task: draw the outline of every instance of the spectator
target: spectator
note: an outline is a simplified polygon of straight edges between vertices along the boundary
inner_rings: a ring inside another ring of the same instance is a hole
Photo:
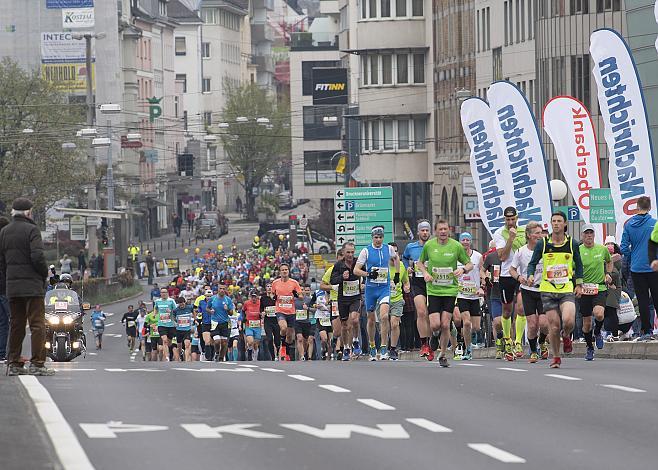
[[[648,253],[649,240],[656,221],[649,213],[652,204],[648,197],[644,196],[637,199],[637,213],[625,223],[620,249],[623,255],[630,260],[630,271],[639,309],[641,324],[641,340],[645,341],[650,340],[653,333],[653,327],[649,307],[649,293],[651,295],[655,310],[658,311],[658,272],[654,272],[649,264]]]
[[[176,236],[179,237],[181,236],[182,219],[179,214],[175,214],[173,218],[173,224]]]
[[[72,265],[72,261],[67,254],[64,254],[62,259],[60,261],[61,270],[61,274],[71,274],[72,270],[71,265]]]
[[[148,272],[148,283],[149,285],[153,284],[153,282],[155,271],[155,261],[150,251],[148,251],[147,250],[145,259],[146,265]]]
[[[98,277],[104,277],[104,259],[103,255],[99,253],[99,254],[96,259],[96,264],[97,264],[96,268]]]
[[[243,205],[242,201],[239,195],[236,198],[236,208],[237,212],[241,214],[242,213]]]
[[[0,270],[0,361],[4,361],[6,358],[6,350],[9,328],[9,306],[6,294],[6,280],[4,275],[4,271]],[[7,225],[9,224],[9,220],[5,217],[0,217],[0,231]]]
[[[187,214],[188,230],[188,232],[192,232],[193,230],[194,223],[196,216],[194,212],[195,211],[190,210]]]
[[[17,198],[12,205],[13,221],[0,231],[0,271],[6,282],[6,294],[9,299],[11,317],[7,359],[9,375],[54,375],[54,370],[45,367],[46,354],[45,345],[45,306],[44,301],[46,280],[48,276],[48,266],[45,260],[44,249],[40,231],[32,219],[32,202],[24,198]],[[26,370],[20,356],[27,323],[29,323],[31,334],[31,366]]]
[[[89,265],[91,272],[91,277],[96,279],[97,275],[97,258],[95,254],[92,254],[92,255],[89,260]]]
[[[87,264],[84,250],[81,249],[78,255],[78,267],[80,274],[81,278],[84,277],[84,273],[87,267]]]

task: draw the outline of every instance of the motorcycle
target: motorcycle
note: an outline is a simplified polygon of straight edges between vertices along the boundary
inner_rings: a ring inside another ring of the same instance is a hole
[[[84,311],[90,308],[89,304],[80,305],[77,296],[72,290],[57,289],[48,292],[46,299],[46,341],[45,345],[47,354],[53,361],[62,362],[68,362],[83,354],[86,358],[86,339],[83,327],[83,319]]]

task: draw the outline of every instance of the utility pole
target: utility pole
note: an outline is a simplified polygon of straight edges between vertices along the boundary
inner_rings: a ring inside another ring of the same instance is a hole
[[[86,49],[85,53],[86,67],[86,104],[87,108],[86,123],[88,128],[93,127],[94,117],[93,86],[92,80],[94,79],[92,69],[92,34],[84,34]],[[89,188],[87,193],[88,201],[88,209],[93,210],[97,208],[96,183],[96,164],[94,150],[89,145],[87,155],[87,168],[92,179],[92,183]],[[98,255],[98,244],[96,231],[96,227],[92,225],[91,229],[87,230],[88,236],[89,256]]]

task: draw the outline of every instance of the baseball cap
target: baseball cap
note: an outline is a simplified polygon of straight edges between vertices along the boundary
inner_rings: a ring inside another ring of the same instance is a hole
[[[615,236],[611,236],[611,235],[606,237],[604,243],[605,245],[610,244],[617,244]]]
[[[517,211],[515,207],[511,206],[509,206],[505,208],[504,212],[504,216],[507,217],[512,217],[517,215]]]
[[[584,224],[581,231],[583,233],[587,231],[593,231],[594,233],[595,229],[594,226],[591,224]]]

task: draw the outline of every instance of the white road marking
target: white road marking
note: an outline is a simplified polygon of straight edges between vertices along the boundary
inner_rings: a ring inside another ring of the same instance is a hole
[[[544,374],[545,376],[563,380],[572,381],[581,381],[582,379],[580,378],[569,376],[557,374]]]
[[[257,365],[246,364],[244,365],[238,365],[238,367],[251,368],[257,368],[261,367]]]
[[[128,369],[114,368],[105,368],[105,371],[112,372],[124,372]]]
[[[181,424],[182,427],[196,438],[203,439],[212,439],[223,438],[222,433],[229,434],[258,439],[272,439],[283,438],[284,436],[276,434],[272,434],[251,429],[249,429],[261,425],[259,424],[245,423],[247,424],[234,424],[215,427],[211,427],[205,424]]]
[[[504,463],[524,463],[527,461],[520,457],[498,448],[486,443],[469,443],[468,447],[474,450],[490,457]]]
[[[118,334],[106,333],[102,336],[106,337],[121,338],[122,336],[122,334]]]
[[[339,386],[333,385],[319,385],[319,387],[332,392],[339,393],[348,393],[351,391],[349,390]]]
[[[313,381],[316,379],[307,376],[296,374],[292,374],[294,375],[287,375],[290,377],[297,380],[304,381]]]
[[[410,437],[401,424],[378,424],[373,427],[351,424],[328,424],[323,428],[318,428],[303,424],[280,424],[280,426],[289,429],[315,437],[325,439],[350,439],[352,433],[356,433],[372,437],[384,439],[407,439]]]
[[[275,372],[285,372],[284,370],[273,368],[261,368],[262,371]]]
[[[108,323],[104,326],[107,327],[114,326],[115,324],[113,321],[112,323]]]
[[[94,352],[92,352],[87,353],[91,356],[95,356],[99,354]]]
[[[234,368],[229,369],[217,368],[198,368],[200,369],[193,368],[175,367],[171,370],[189,371],[200,372],[253,372],[253,370],[244,368],[240,369]]]
[[[93,368],[54,368],[54,370],[58,372],[75,371],[94,371],[97,369]]]
[[[68,423],[44,386],[33,376],[20,376],[19,379],[25,388],[33,402],[52,442],[63,468],[67,470],[94,470],[93,466]]]
[[[386,411],[395,410],[395,407],[389,405],[374,399],[364,398],[360,398],[356,400],[365,405],[378,410]]]
[[[525,369],[514,368],[504,367],[499,367],[496,369],[500,370],[516,372],[527,372],[527,370]]]
[[[459,365],[463,366],[478,367],[483,367],[483,364],[473,363],[462,363]]]
[[[169,429],[168,426],[148,425],[128,424],[124,424],[120,421],[117,422],[111,421],[107,423],[80,423],[79,425],[89,438],[116,438],[118,433],[152,432],[155,431],[165,431]]]
[[[600,386],[612,389],[629,392],[634,393],[644,393],[647,391],[646,390],[629,387],[619,385],[611,384],[600,384]]]
[[[431,432],[438,433],[448,433],[452,432],[452,429],[448,428],[424,418],[408,418],[405,420]]]

